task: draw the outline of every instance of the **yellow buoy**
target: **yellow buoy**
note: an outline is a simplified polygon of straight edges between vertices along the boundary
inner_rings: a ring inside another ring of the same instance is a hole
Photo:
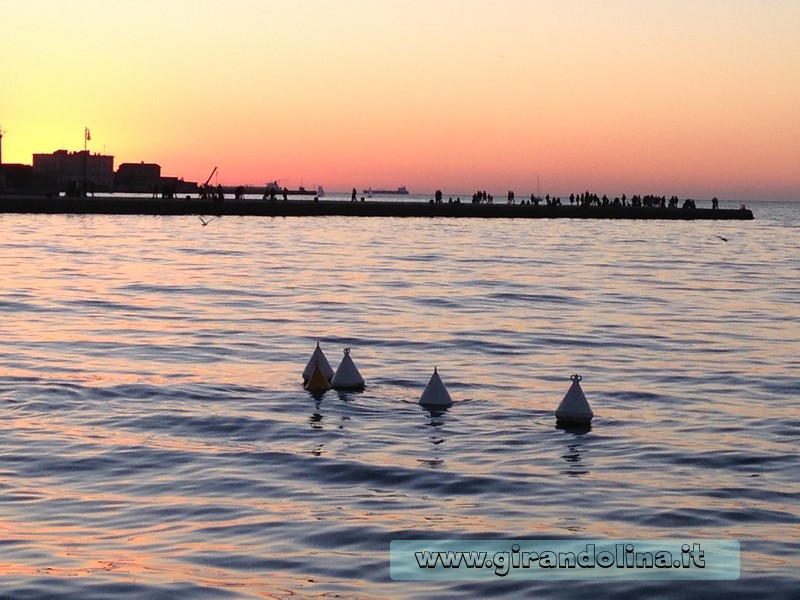
[[[321,368],[319,362],[316,362],[310,377],[309,378],[304,387],[307,390],[313,392],[323,392],[331,389],[330,383],[323,373]]]
[[[305,385],[310,378],[315,364],[318,364],[324,376],[330,381],[334,374],[334,372],[320,346],[319,341],[303,372],[303,381]]]

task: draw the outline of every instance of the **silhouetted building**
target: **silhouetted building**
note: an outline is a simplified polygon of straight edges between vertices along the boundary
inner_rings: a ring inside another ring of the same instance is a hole
[[[33,173],[38,176],[47,176],[52,177],[56,180],[59,190],[70,192],[77,190],[82,192],[93,191],[113,191],[114,180],[113,156],[108,155],[92,154],[88,151],[69,152],[65,150],[59,150],[50,154],[33,154]]]
[[[41,194],[54,195],[58,193],[56,182],[53,178],[34,174],[31,165],[13,164],[0,164],[0,194],[7,194],[11,195],[22,194]]]
[[[161,166],[157,164],[140,162],[142,163],[124,163],[120,164],[114,177],[114,190],[121,192],[139,192],[150,193],[161,187]]]

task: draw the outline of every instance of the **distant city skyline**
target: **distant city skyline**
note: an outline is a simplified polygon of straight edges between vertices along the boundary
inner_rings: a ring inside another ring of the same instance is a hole
[[[478,189],[562,195],[589,190],[610,195],[653,194],[703,198],[800,200],[800,11],[797,0],[740,0],[680,2],[657,0],[502,0],[492,3],[474,0],[343,0],[332,3],[314,0],[188,0],[120,2],[44,0],[3,5],[0,74],[4,89],[0,110],[4,162],[30,164],[34,153],[83,150],[114,155],[117,163],[150,161],[187,180],[203,181],[216,166],[220,183],[262,185],[268,181],[334,190],[408,187],[412,193],[468,193]]]

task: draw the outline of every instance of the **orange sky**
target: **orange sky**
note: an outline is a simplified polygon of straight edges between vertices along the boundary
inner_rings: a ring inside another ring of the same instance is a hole
[[[328,190],[406,185],[414,192],[464,193],[479,188],[503,195],[510,187],[520,195],[535,191],[538,175],[542,193],[565,195],[587,189],[611,195],[641,193],[740,199],[800,199],[800,3],[796,0],[484,0],[113,0],[30,0],[0,6],[0,118],[4,162],[30,163],[32,153],[82,149],[84,125],[92,130],[91,150],[115,155],[115,163],[144,160],[161,163],[164,173],[202,181],[218,165],[221,183],[262,183],[275,178],[285,185],[322,185]]]

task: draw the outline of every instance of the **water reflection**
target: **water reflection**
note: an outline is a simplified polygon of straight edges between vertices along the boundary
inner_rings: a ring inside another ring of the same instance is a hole
[[[574,437],[567,445],[567,451],[560,457],[567,463],[568,468],[561,471],[562,474],[572,477],[578,477],[589,474],[590,471],[584,461],[584,433],[571,433]]]
[[[316,429],[321,430],[325,428],[323,422],[327,416],[330,427],[330,422],[332,415],[335,421],[336,419],[336,414],[331,415],[330,411],[323,412],[321,398],[315,401],[313,411],[308,418],[308,421],[312,429]],[[339,424],[334,426],[337,429],[344,429],[345,423],[351,420],[351,416],[346,415],[338,415]]]
[[[580,519],[573,517],[564,516],[558,519],[564,523],[559,526],[568,531],[575,533],[580,533],[586,529],[580,524]]]
[[[559,421],[556,422],[555,428],[574,434],[579,435],[585,434],[591,432],[591,423],[583,424],[574,423]]]
[[[324,428],[322,424],[323,418],[324,418],[323,414],[318,411],[316,411],[309,417],[309,421],[313,429],[322,429]]]
[[[320,443],[320,444],[315,445],[310,452],[313,455],[318,457],[323,455],[325,453],[324,448],[324,444]]]
[[[312,429],[323,429],[324,427],[322,423],[324,416],[321,411],[321,395],[315,399],[314,411],[309,418],[309,422]]]
[[[327,390],[319,391],[314,391],[306,390],[308,393],[310,397],[311,397],[316,401],[317,405],[320,403],[324,395]]]
[[[435,468],[442,466],[444,462],[439,453],[440,447],[444,444],[445,440],[440,434],[445,423],[445,419],[447,408],[431,409],[426,408],[429,414],[429,419],[425,426],[433,428],[433,430],[428,437],[429,442],[435,451],[430,458],[418,459],[419,463]]]
[[[436,426],[442,425],[444,422],[444,417],[450,407],[445,406],[441,407],[437,407],[427,406],[420,405],[429,415],[431,419],[429,425]]]
[[[335,390],[338,396],[341,401],[350,403],[355,401],[356,399],[353,394],[362,394],[364,390]]]

